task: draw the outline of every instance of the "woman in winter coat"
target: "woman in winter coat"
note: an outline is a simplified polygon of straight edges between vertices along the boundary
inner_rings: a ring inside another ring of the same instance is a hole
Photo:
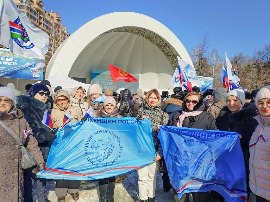
[[[96,116],[99,116],[99,113],[101,109],[103,106],[104,101],[105,97],[102,94],[102,89],[100,85],[98,84],[92,84],[88,90],[88,100],[89,108],[92,107],[94,109]]]
[[[70,102],[72,106],[76,106],[80,108],[81,112],[81,116],[84,116],[88,109],[88,104],[86,100],[86,96],[87,97],[85,89],[82,87],[81,86],[73,88],[71,92],[70,93]]]
[[[32,199],[24,197],[24,189],[27,189],[31,196],[32,190],[25,186],[28,184],[24,181],[24,171],[21,166],[21,155],[20,148],[17,142],[10,134],[10,133],[0,126],[0,157],[1,161],[0,166],[0,181],[1,187],[0,191],[1,197],[1,201],[10,202],[15,202],[32,201]],[[31,130],[24,117],[22,112],[14,106],[15,102],[15,96],[11,90],[6,87],[0,87],[0,121],[17,134],[21,140],[23,144],[33,156],[37,163],[37,167],[33,171],[37,172],[43,167],[44,161],[41,153],[38,147],[37,141],[31,133]]]
[[[256,129],[252,135],[249,145],[250,157],[249,161],[250,179],[249,183],[251,191],[256,195],[256,202],[270,202],[270,86],[266,86],[260,89],[255,98],[255,103],[258,108],[259,114],[256,118],[258,125]]]
[[[162,110],[160,106],[161,102],[161,98],[159,93],[157,89],[152,89],[147,93],[145,101],[146,101],[146,104],[140,108],[139,108],[138,112],[137,117],[142,119],[147,118],[152,122],[152,132],[154,144],[156,152],[156,156],[153,160],[153,163],[149,165],[138,170],[138,182],[139,194],[140,202],[148,201],[150,202],[154,202],[155,200],[156,179],[157,163],[162,157],[162,151],[160,142],[157,136],[158,134],[159,126],[168,124],[168,115]]]
[[[205,111],[205,107],[203,103],[203,99],[201,95],[199,93],[195,92],[189,92],[185,97],[183,101],[182,109],[182,113],[180,112],[176,112],[173,118],[173,125],[181,127],[194,128],[206,130],[215,130],[216,128],[214,117],[210,114]],[[192,193],[194,202],[203,202],[210,201],[211,197],[209,192],[196,192]],[[179,200],[184,201],[188,201],[186,198],[189,196],[186,194]]]
[[[114,202],[114,197],[115,181],[115,177],[109,177],[111,178],[106,178],[98,180],[99,186],[99,194],[100,202]],[[119,118],[123,117],[118,113],[118,110],[116,106],[116,102],[114,98],[110,96],[107,96],[104,101],[104,105],[103,106],[100,110],[99,115],[100,118]]]
[[[32,86],[29,92],[30,96],[22,95],[17,98],[17,107],[22,110],[27,121],[32,130],[34,137],[38,140],[38,145],[42,153],[43,157],[46,163],[49,152],[51,146],[55,137],[54,131],[48,127],[52,127],[51,122],[47,122],[48,126],[47,127],[43,121],[45,117],[49,118],[45,120],[51,120],[49,113],[50,108],[46,103],[50,94],[49,90],[47,86],[41,83],[37,83]],[[48,202],[49,200],[47,199],[48,195],[47,184],[47,179],[36,179],[35,184],[37,192],[37,197],[39,202]]]
[[[81,120],[82,116],[81,109],[77,106],[71,106],[70,101],[70,97],[68,91],[64,90],[58,90],[54,96],[54,101],[53,108],[51,114],[53,128],[60,128],[65,125],[69,123]],[[66,197],[67,193],[71,194],[72,197],[74,201],[78,201],[79,199],[79,193],[80,181],[76,180],[57,180],[56,183],[55,192],[58,198],[58,202],[64,202]]]
[[[258,123],[254,118],[258,113],[255,104],[245,103],[245,92],[241,89],[235,89],[227,92],[226,102],[226,106],[221,111],[219,115],[216,119],[216,124],[218,129],[224,131],[231,131],[239,133],[240,138],[240,142],[244,157],[245,164],[247,176],[247,183],[249,182],[248,177],[249,169],[248,171],[249,149],[249,143],[251,136],[255,129]],[[247,185],[248,197],[250,193],[248,184]]]

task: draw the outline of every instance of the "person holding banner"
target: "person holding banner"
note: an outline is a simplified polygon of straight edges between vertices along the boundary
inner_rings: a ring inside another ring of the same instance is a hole
[[[147,202],[145,201],[154,202],[155,200],[156,178],[157,166],[157,161],[161,160],[162,154],[162,150],[158,136],[157,138],[159,127],[162,125],[166,125],[169,118],[167,113],[163,112],[160,106],[161,102],[161,97],[157,89],[151,89],[147,94],[145,99],[146,103],[145,105],[141,107],[138,111],[137,118],[143,119],[146,118],[150,119],[152,123],[152,132],[154,144],[156,151],[156,157],[153,161],[153,163],[138,170],[138,182],[139,194],[140,202]]]
[[[46,103],[50,94],[49,90],[47,86],[41,83],[35,83],[29,91],[30,96],[22,95],[17,98],[17,107],[23,112],[26,119],[28,123],[32,130],[34,137],[38,140],[38,145],[42,153],[45,163],[47,160],[49,151],[52,143],[55,138],[55,134],[51,127],[52,127],[49,111],[49,107]],[[37,192],[37,197],[39,202],[48,202],[47,181],[43,179],[36,179],[35,184]]]
[[[249,145],[250,157],[249,161],[250,179],[249,183],[251,191],[256,195],[256,202],[270,202],[270,177],[269,179],[270,173],[270,117],[270,86],[266,86],[261,88],[257,94],[255,98],[255,103],[258,108],[259,114],[256,118],[258,125],[256,129],[252,135]]]
[[[106,178],[98,180],[99,186],[99,192],[100,202],[113,202],[114,200],[115,179],[115,178],[116,177],[109,177],[111,178]],[[123,117],[118,113],[118,110],[116,106],[116,102],[114,98],[110,96],[107,96],[104,101],[104,104],[99,113],[101,119],[102,118],[119,118]]]
[[[58,90],[54,96],[54,100],[53,107],[51,115],[52,119],[53,128],[60,128],[69,123],[81,120],[82,116],[82,114],[80,108],[76,106],[71,106],[70,101],[70,96],[68,92],[69,91],[64,90],[60,89],[62,90]],[[67,194],[68,193],[71,195],[74,201],[78,201],[79,199],[79,193],[80,181],[74,180],[57,180],[56,183],[55,192],[58,198],[58,202],[64,202]]]
[[[252,134],[256,128],[259,123],[253,118],[258,115],[257,109],[255,105],[250,103],[245,103],[245,92],[241,89],[234,89],[227,93],[226,101],[226,105],[221,111],[219,115],[216,119],[216,124],[218,129],[224,131],[231,131],[239,133],[241,147],[243,152],[245,163],[247,182],[249,181],[249,174],[248,176],[249,171],[248,167],[249,155],[249,142]],[[247,185],[247,192],[249,198],[250,190],[248,184]]]
[[[215,120],[213,116],[205,111],[205,107],[203,103],[203,97],[197,92],[192,91],[186,95],[183,101],[182,108],[182,113],[180,112],[176,112],[173,118],[173,125],[176,126],[181,127],[194,128],[206,130],[216,130]],[[194,202],[206,202],[211,200],[211,197],[209,192],[193,192],[192,194]],[[189,198],[188,194],[185,194],[180,200],[181,202],[188,201],[189,201],[188,196]],[[217,193],[213,192],[212,194],[213,196]],[[220,200],[214,200],[216,202]]]

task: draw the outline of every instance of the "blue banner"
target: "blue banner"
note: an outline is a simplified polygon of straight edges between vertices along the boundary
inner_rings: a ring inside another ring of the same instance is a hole
[[[46,165],[45,169],[37,174],[38,178],[54,179],[77,180],[95,180],[124,174],[133,170],[137,170],[146,165],[152,163],[155,157],[155,151],[152,136],[151,122],[148,120],[138,120],[134,118],[104,118],[96,119],[88,118],[88,120],[74,123],[66,126],[57,132],[57,136],[51,148]]]
[[[240,202],[247,201],[246,186],[246,176],[244,160],[238,134],[234,132],[218,131],[211,131],[196,129],[162,126],[158,135],[163,149],[163,153],[171,183],[180,198],[183,194],[193,192],[204,192],[212,190],[216,191],[222,195],[226,201],[235,202]]]
[[[43,68],[38,68],[36,65],[36,61],[35,59],[22,57],[11,53],[9,50],[1,49],[0,50],[0,77],[11,78],[17,78],[33,80],[42,80],[43,76]]]

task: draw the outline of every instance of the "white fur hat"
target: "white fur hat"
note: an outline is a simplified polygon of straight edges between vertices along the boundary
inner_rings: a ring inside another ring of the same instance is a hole
[[[244,93],[243,89],[235,89],[233,90],[232,90],[227,93],[227,97],[230,96],[234,96],[238,98],[241,102],[243,106],[245,103],[245,91]]]
[[[16,102],[16,98],[12,90],[13,89],[11,89],[8,87],[0,87],[0,96],[3,96],[8,98],[12,100],[13,104],[14,106]]]
[[[266,86],[262,88],[261,88],[256,95],[255,99],[256,107],[259,100],[265,98],[269,98],[270,100],[270,86]]]

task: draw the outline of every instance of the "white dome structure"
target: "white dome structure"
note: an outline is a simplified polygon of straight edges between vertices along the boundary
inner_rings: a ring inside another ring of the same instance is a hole
[[[90,70],[97,70],[108,71],[108,64],[114,65],[130,73],[139,75],[139,88],[146,89],[154,88],[163,89],[167,89],[170,84],[172,76],[177,65],[177,55],[190,64],[193,65],[189,55],[180,41],[169,29],[159,22],[147,16],[141,14],[129,12],[117,12],[104,15],[94,19],[85,24],[64,41],[53,56],[47,67],[46,78],[50,78],[60,72],[70,77],[86,78],[86,82],[90,83]]]

